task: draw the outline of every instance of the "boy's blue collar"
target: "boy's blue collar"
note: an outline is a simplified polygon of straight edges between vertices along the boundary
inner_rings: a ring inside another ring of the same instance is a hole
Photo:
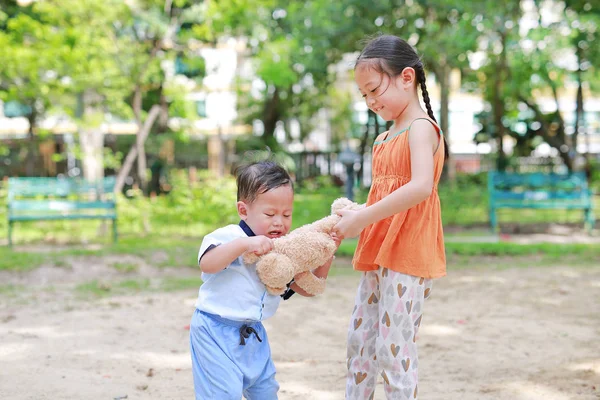
[[[252,230],[244,220],[239,221],[239,225],[242,229],[249,237],[256,236],[254,232]]]

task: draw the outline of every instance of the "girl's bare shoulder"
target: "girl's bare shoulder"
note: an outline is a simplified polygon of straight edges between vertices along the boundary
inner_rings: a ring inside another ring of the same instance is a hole
[[[374,140],[377,142],[383,141],[387,136],[389,132],[389,131],[390,130],[386,131],[377,136],[378,137]]]

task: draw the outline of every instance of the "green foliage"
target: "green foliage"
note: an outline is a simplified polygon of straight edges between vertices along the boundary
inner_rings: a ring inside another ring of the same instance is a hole
[[[332,137],[332,141],[331,145],[334,150],[341,150],[341,145],[346,139],[353,138],[360,138],[361,133],[358,122],[356,121],[353,98],[352,94],[335,87],[330,87],[329,90],[327,105],[331,114],[329,119]]]
[[[117,244],[111,246],[112,252],[134,253],[144,257],[152,255],[154,250],[151,245],[145,246],[145,237],[164,236],[176,238],[194,238],[193,246],[197,245],[197,239],[218,227],[239,221],[236,208],[236,189],[233,177],[219,179],[204,170],[200,172],[197,182],[190,183],[186,170],[172,170],[170,181],[172,188],[169,194],[147,199],[139,190],[129,189],[127,196],[118,196],[117,203],[120,238]],[[489,224],[488,215],[487,173],[471,175],[458,175],[455,183],[441,184],[438,190],[442,206],[442,219],[445,227],[477,227],[486,230]],[[312,222],[329,214],[331,204],[336,198],[344,196],[344,189],[327,176],[304,181],[302,187],[296,186],[293,228]],[[101,223],[94,221],[62,221],[52,222],[22,223],[15,225],[15,238],[18,243],[46,241],[68,242],[99,241],[97,234]],[[584,217],[579,210],[523,210],[501,209],[498,214],[501,223],[581,223]],[[187,246],[186,241],[175,240],[163,257],[165,266],[176,264],[180,254],[178,249]],[[6,235],[5,192],[0,191],[0,236]],[[27,258],[27,254],[15,254],[12,262],[23,263],[23,267],[43,261],[43,256],[38,260]],[[367,191],[356,190],[356,201],[362,203],[366,201]],[[110,236],[102,236],[101,242],[110,242]],[[596,199],[596,205],[600,210],[600,198]],[[100,254],[95,251],[84,254]],[[0,270],[4,267],[0,261]],[[597,188],[597,180],[593,184]]]
[[[438,191],[442,208],[442,217],[444,225],[474,225],[487,223],[488,219],[488,208],[489,200],[487,190],[487,174],[483,173],[474,175],[458,175],[455,185],[448,184],[440,185]]]
[[[293,158],[288,153],[281,151],[272,152],[269,148],[265,149],[263,145],[261,146],[259,141],[243,141],[239,143],[245,147],[244,151],[239,153],[241,155],[237,164],[244,164],[268,160],[274,161],[285,168],[291,175],[296,171],[296,166]]]
[[[118,197],[120,239],[115,245],[102,234],[98,237],[98,222],[70,221],[66,223],[37,223],[16,225],[17,244],[27,246],[23,249],[0,247],[0,270],[30,270],[41,265],[66,266],[70,257],[99,257],[110,255],[126,254],[139,257],[149,264],[160,267],[196,267],[196,257],[202,236],[221,226],[239,221],[235,207],[235,184],[232,178],[219,179],[207,174],[201,174],[198,182],[191,184],[184,173],[175,171],[173,183],[174,187],[170,194],[150,199],[134,191],[131,198]],[[486,174],[460,175],[454,185],[444,184],[439,187],[442,209],[442,216],[446,233],[448,256],[461,262],[470,257],[535,257],[537,264],[542,260],[553,262],[564,260],[593,263],[599,256],[599,246],[543,244],[524,246],[513,243],[462,243],[469,240],[469,236],[490,236],[488,224],[488,199],[486,187]],[[343,189],[332,184],[324,177],[306,183],[305,187],[298,189],[294,200],[293,229],[329,215],[332,201],[343,196]],[[499,216],[502,223],[511,222],[523,225],[530,223],[559,223],[563,222],[582,223],[583,217],[581,211],[531,210],[502,210]],[[134,283],[107,286],[93,281],[80,290],[100,294],[121,293],[122,286],[145,290],[146,285]],[[66,248],[61,246],[50,252],[31,252],[27,247],[31,242],[45,242],[51,247],[58,243],[76,243],[77,247]],[[137,267],[135,262],[116,261],[112,264],[116,270],[133,273]],[[338,255],[352,256],[357,240],[346,240],[341,245]],[[198,284],[172,281],[162,285],[170,290],[184,289]],[[6,235],[5,214],[6,207],[0,204],[0,235]],[[357,191],[356,202],[366,202],[366,191]],[[474,228],[479,231],[466,230],[459,236],[454,229]],[[151,232],[144,233],[144,219],[149,222]],[[93,247],[87,248],[85,241],[96,243]],[[600,197],[595,205],[600,210]],[[461,243],[453,243],[453,239],[461,239]]]
[[[591,159],[589,169],[590,167],[590,181],[591,187],[595,194],[600,195],[600,161],[596,159]]]
[[[272,85],[278,87],[289,88],[293,84],[298,81],[298,77],[296,73],[293,69],[292,60],[292,55],[298,51],[296,43],[291,40],[281,38],[265,44],[255,58],[257,75],[261,79],[268,85]]]
[[[237,222],[236,197],[235,182],[233,178],[217,179],[205,170],[200,173],[198,182],[190,183],[186,171],[180,170],[175,170],[170,172],[170,183],[175,189],[169,195],[148,199],[138,190],[132,189],[127,192],[128,198],[120,198],[118,204],[120,225],[124,225],[130,230],[140,233],[144,231],[144,220],[149,222],[153,230],[161,232],[166,228],[172,233],[177,232],[181,235],[194,236],[205,234],[216,226]]]

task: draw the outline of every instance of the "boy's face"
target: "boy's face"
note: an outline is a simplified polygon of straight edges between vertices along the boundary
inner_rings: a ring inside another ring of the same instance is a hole
[[[290,229],[292,221],[293,199],[294,193],[290,185],[284,185],[261,194],[251,203],[247,203],[243,201],[238,201],[237,205],[239,217],[245,221],[256,235],[264,235],[270,238],[276,238],[284,235],[288,233]]]

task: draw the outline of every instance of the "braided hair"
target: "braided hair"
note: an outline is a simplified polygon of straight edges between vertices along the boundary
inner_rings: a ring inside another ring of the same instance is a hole
[[[426,77],[423,64],[415,50],[404,40],[398,37],[391,35],[382,35],[369,42],[360,54],[356,62],[355,67],[364,62],[369,62],[372,67],[378,72],[387,74],[390,77],[395,77],[401,74],[405,68],[411,67],[415,70],[417,83],[420,85],[423,99],[429,116],[433,121],[437,122],[432,109],[429,95],[426,85]],[[446,139],[444,135],[442,135],[444,143],[444,161],[449,157],[449,151]]]

